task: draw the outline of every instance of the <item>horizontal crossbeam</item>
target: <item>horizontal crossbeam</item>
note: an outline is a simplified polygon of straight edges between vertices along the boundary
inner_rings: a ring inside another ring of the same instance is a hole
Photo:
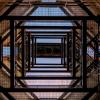
[[[81,27],[69,26],[19,26],[16,28],[27,29],[79,29]]]
[[[8,20],[99,20],[100,18],[100,16],[91,16],[93,17],[89,16],[0,16],[0,20],[5,20],[3,19]]]
[[[38,76],[40,77],[36,76],[37,77],[31,76],[33,77],[16,77],[16,79],[27,80],[33,79],[31,80],[35,79],[33,80],[38,79],[44,80],[43,79],[47,80],[51,80],[55,79],[53,80],[58,79],[62,80],[67,79],[65,80],[70,79],[80,79],[82,77],[70,77],[66,76],[68,77],[64,76],[65,77],[57,76],[53,77],[55,76],[52,77],[52,76],[47,77],[49,76],[45,77],[47,76],[42,77]]]
[[[57,89],[51,88],[44,88],[46,89],[42,88],[36,88],[38,89],[34,88],[16,88],[12,89],[5,89],[6,91],[11,92],[88,92],[93,91],[91,90],[98,91],[91,88],[57,88],[59,89],[55,88]],[[1,93],[3,91],[1,90],[0,90]]]

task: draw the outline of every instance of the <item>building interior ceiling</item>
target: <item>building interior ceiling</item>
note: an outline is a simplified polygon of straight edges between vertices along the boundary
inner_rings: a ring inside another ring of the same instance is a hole
[[[84,11],[78,6],[80,5],[84,5],[92,12],[93,12],[94,15],[99,15],[100,13],[100,1],[98,0],[78,0],[80,1],[76,0],[56,0],[56,3],[64,5],[64,7],[66,7],[70,9],[70,11],[71,11],[76,15],[80,16],[81,15],[85,16],[86,15]],[[39,4],[41,4],[41,0],[20,0],[22,1],[16,0],[6,0],[4,1],[0,0],[0,15],[1,15],[14,4],[15,5],[17,5],[17,7],[15,7],[15,9],[9,14],[12,15],[23,15],[25,11],[29,9],[30,7],[34,7],[38,5]],[[19,10],[20,8],[20,12]],[[18,14],[17,12],[18,10]]]
[[[100,70],[99,66],[100,62],[100,33],[99,35],[100,29],[100,19],[94,20],[83,20],[82,17],[86,18],[90,17],[96,18],[100,17],[100,0],[0,0],[0,17],[5,18],[4,20],[0,20],[0,64],[4,67],[1,67],[0,72],[0,88],[4,87],[5,89],[1,94],[0,92],[1,99],[7,99],[6,96],[12,100],[70,100],[99,100],[98,86],[100,83]],[[73,19],[76,15],[76,20],[34,20],[35,19],[29,20],[23,20],[26,18],[45,18],[49,17],[54,18],[63,18],[67,17],[70,19],[70,15]],[[92,92],[85,91],[85,86],[90,89],[89,91],[93,88]],[[86,92],[76,92],[77,90],[81,88]],[[24,91],[24,87],[26,92],[18,92],[17,88],[20,90]],[[10,91],[14,85],[15,92]],[[17,21],[16,16],[22,19]],[[74,92],[70,92],[73,88],[76,89]],[[7,87],[10,92],[5,92]],[[11,16],[16,18],[16,19],[10,19]],[[78,17],[82,20],[77,20]],[[66,27],[68,28],[66,31]],[[72,34],[75,33],[76,35]],[[83,34],[88,33],[85,35]],[[91,97],[91,99],[88,98]],[[74,72],[75,69],[75,74]]]

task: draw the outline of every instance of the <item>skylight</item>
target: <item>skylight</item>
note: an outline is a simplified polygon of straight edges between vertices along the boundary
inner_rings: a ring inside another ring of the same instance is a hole
[[[72,23],[69,21],[32,21],[28,22],[24,22],[26,23],[23,25],[28,26],[72,26]],[[56,23],[56,24],[55,25],[55,23]]]
[[[36,20],[34,21],[26,21],[24,24],[24,26],[65,26],[63,27],[67,26],[73,26],[73,25],[72,21],[58,20],[57,21],[55,20],[50,21],[52,20]],[[51,7],[45,6],[47,7],[39,7],[34,11],[33,12],[30,16],[66,16],[68,15],[64,13],[60,7]],[[47,30],[48,29],[43,29],[43,31],[48,31],[46,32],[50,31],[48,32],[55,31],[56,32],[57,31],[61,32],[62,31],[69,31],[71,30],[66,28],[68,27],[65,28],[67,29],[61,29],[63,30],[58,29],[54,29],[54,31],[53,29]],[[34,29],[27,29],[27,31],[37,31],[35,30],[37,29],[32,30]],[[42,32],[42,29],[38,29],[40,30],[37,30],[38,31]],[[52,0],[54,1],[56,0]]]
[[[36,39],[37,43],[61,43],[61,39],[37,39],[37,41]]]
[[[62,39],[62,35],[60,38],[56,38],[55,33],[54,34],[55,38],[51,38],[52,34],[49,36],[46,35],[45,38],[35,37],[35,35],[34,38],[36,38],[35,45],[36,58],[34,60],[31,56],[31,60],[34,61],[34,65],[37,69],[38,68],[37,66],[42,67],[38,69],[43,71],[44,70],[50,71],[52,68],[52,72],[53,71],[58,71],[57,68],[54,70],[53,66],[54,67],[57,66],[57,67],[61,66],[62,68],[60,70],[66,71],[67,69],[64,70],[63,67],[63,61],[64,59],[63,54],[59,57],[60,56],[54,57],[53,52],[49,53],[41,53],[45,55],[43,56],[45,57],[41,56],[42,57],[36,56],[40,54],[38,53],[37,53],[39,46],[39,45],[45,48],[46,48],[47,45],[49,47],[47,48],[51,48],[48,45],[48,44],[54,45],[52,46],[56,47],[63,44]],[[49,20],[36,20],[34,21],[29,21],[24,23],[24,25],[29,26],[40,26],[40,29],[26,29],[26,31],[32,31],[34,35],[34,31],[35,32],[37,32],[36,34],[40,34],[38,32],[47,32],[48,35],[48,32],[68,32],[71,30],[69,29],[51,29],[42,29],[41,26],[73,26],[72,22],[71,21],[59,20],[58,21],[52,20],[53,21]],[[52,79],[50,80],[46,79],[48,80],[37,81],[31,80],[27,80],[26,83],[28,86],[34,88],[35,85],[38,89],[41,84],[46,87],[54,86],[55,88],[59,88],[63,85],[67,87],[71,85],[72,80],[52,80]],[[39,7],[29,16],[68,16],[68,15],[64,13],[60,7],[51,7],[45,6],[47,7]],[[48,78],[50,76],[59,77],[67,77],[71,76],[71,73],[63,72],[57,72],[59,73],[53,72],[54,73],[50,72],[38,72],[34,73],[32,72],[28,72],[27,71],[26,76],[34,77],[32,76],[44,77],[44,76]],[[54,92],[47,92],[49,93],[41,92],[37,92],[39,93],[34,92],[37,97],[40,98],[56,98],[56,99],[60,97],[61,96],[63,92],[58,92],[60,93]],[[56,2],[56,0],[41,0],[41,2]],[[60,47],[61,51],[63,48],[61,45]],[[47,69],[49,68],[41,68],[44,67],[48,67],[47,66],[51,68]],[[49,55],[51,55],[52,53],[53,57]],[[52,50],[50,49],[51,51],[54,50],[52,48]],[[44,45],[45,43],[45,47]],[[59,86],[60,84],[60,87]]]
[[[43,2],[56,2],[58,0],[40,0]]]
[[[39,7],[30,15],[33,16],[66,16],[66,14],[58,7]]]

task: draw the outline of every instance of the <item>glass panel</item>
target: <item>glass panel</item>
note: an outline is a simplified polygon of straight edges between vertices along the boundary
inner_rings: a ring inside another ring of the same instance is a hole
[[[3,47],[3,56],[10,56],[10,47]]]
[[[61,39],[38,39],[37,38],[36,43],[61,43]]]
[[[64,12],[58,7],[39,7],[30,15],[33,16],[66,16]]]
[[[61,58],[36,58],[36,64],[61,64]]]
[[[39,92],[34,92],[38,98],[58,98],[62,95],[62,92],[41,92],[37,93]],[[45,99],[45,100],[46,100],[47,99]],[[56,100],[57,99],[55,99],[55,100]]]
[[[3,47],[3,56],[7,56],[5,57],[10,56],[10,47]],[[18,49],[19,48],[15,47],[15,52],[16,56],[18,53]]]
[[[94,57],[94,53],[93,49],[92,49],[89,47],[87,47],[87,52],[89,56]]]
[[[66,85],[66,86],[70,85],[71,81],[70,79],[68,80],[25,80],[25,81],[27,84],[32,86],[33,85],[44,85],[42,86],[47,85],[63,85],[61,86]],[[51,74],[52,74],[52,73],[51,72]]]
[[[24,25],[25,26],[73,26],[71,22],[72,21],[27,21],[29,22],[25,22]],[[56,23],[56,24],[55,25],[55,23]]]
[[[43,2],[56,2],[58,0],[40,0]]]

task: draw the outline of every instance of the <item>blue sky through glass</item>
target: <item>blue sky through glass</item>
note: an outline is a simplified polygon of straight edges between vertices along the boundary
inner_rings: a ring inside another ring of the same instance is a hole
[[[58,0],[40,0],[43,2],[56,2]]]
[[[29,16],[67,16],[61,9],[60,7],[39,7]],[[70,21],[61,20],[63,21],[60,20],[56,21],[55,20],[51,21],[45,20],[44,21],[38,20],[40,21],[36,20],[34,21],[29,21],[24,23],[25,26],[73,26],[73,23]],[[54,29],[49,30],[45,29],[46,30],[39,29],[41,30],[35,30],[34,28],[34,31],[38,31],[42,32],[40,31],[48,31],[46,32],[51,31],[70,31],[68,29],[64,29],[60,30],[61,29],[56,30],[58,29],[52,30]],[[33,31],[32,29],[27,29],[27,31]]]
[[[39,7],[29,16],[67,16],[61,9],[60,7]],[[24,23],[25,26],[73,26],[73,23],[70,21],[63,21],[65,20],[61,21],[54,21],[56,20],[52,21],[48,21],[48,20],[43,21],[39,21],[35,20],[37,21],[29,21]],[[38,42],[44,43],[42,42],[47,43],[58,43],[56,42],[60,43],[61,42],[58,42],[62,40],[52,39],[37,39],[37,43]],[[38,30],[29,29],[26,31],[41,31],[39,32],[44,31],[48,31],[46,32],[51,31],[56,31],[54,32],[59,31],[59,32],[62,31],[71,31],[68,29],[69,30],[65,29],[67,30],[64,29],[60,30],[58,29],[54,30],[53,28],[53,30],[49,30],[45,29],[46,30],[42,29]],[[47,59],[42,58],[44,59],[40,58],[39,60],[39,58],[35,61],[38,63],[40,63],[41,61],[41,63],[46,61],[46,63],[52,62],[54,62],[50,60],[52,59],[46,58]],[[87,53],[93,57],[94,53],[94,52],[91,48],[87,48]],[[52,1],[49,0],[42,0],[42,2],[51,2]],[[57,61],[57,58],[55,62],[62,62],[59,60]],[[52,0],[53,3],[54,2],[56,2],[56,0]],[[52,60],[54,60],[53,57]]]
[[[61,39],[37,39],[36,42],[39,43],[61,43]]]
[[[58,7],[39,7],[30,15],[33,16],[66,16],[66,14]]]
[[[69,21],[50,21],[52,22],[48,21],[44,22],[45,21],[38,22],[40,21],[31,21],[29,22],[25,22],[25,24],[23,25],[28,26],[73,26],[71,22]]]
[[[51,58],[47,57],[49,58],[36,58],[36,63],[39,64],[61,64],[61,58]]]
[[[67,16],[62,10],[60,7],[39,7],[30,15],[33,16]],[[60,20],[58,21],[53,20],[55,21],[50,21],[44,20],[46,21],[33,21],[27,22],[23,25],[34,26],[72,26],[72,22],[70,21],[63,21],[65,20],[61,21]],[[36,63],[39,63],[37,64],[42,63],[49,64],[47,63],[54,64],[61,64],[61,58],[36,58]],[[61,39],[39,39],[39,38],[35,41],[38,43],[38,42],[41,43],[39,42],[44,43],[61,43]],[[67,31],[65,30],[42,30],[44,31],[48,31],[46,32],[51,31]],[[50,2],[48,1],[52,2],[51,1],[49,0],[42,0],[42,2]],[[56,0],[52,0],[53,3],[54,2],[56,2]],[[41,30],[37,30],[40,31],[41,33]],[[31,30],[32,32],[32,29]]]
[[[94,50],[92,48],[88,47],[87,48],[87,54],[92,57],[94,57]]]
[[[49,58],[36,58],[36,63],[39,64],[45,64],[43,63],[48,64],[48,63],[51,64],[61,64],[61,57],[59,58],[51,58],[47,57]],[[48,39],[44,38],[44,39],[37,38],[36,41],[36,43],[61,43],[61,39],[55,39],[57,38],[53,39]]]

